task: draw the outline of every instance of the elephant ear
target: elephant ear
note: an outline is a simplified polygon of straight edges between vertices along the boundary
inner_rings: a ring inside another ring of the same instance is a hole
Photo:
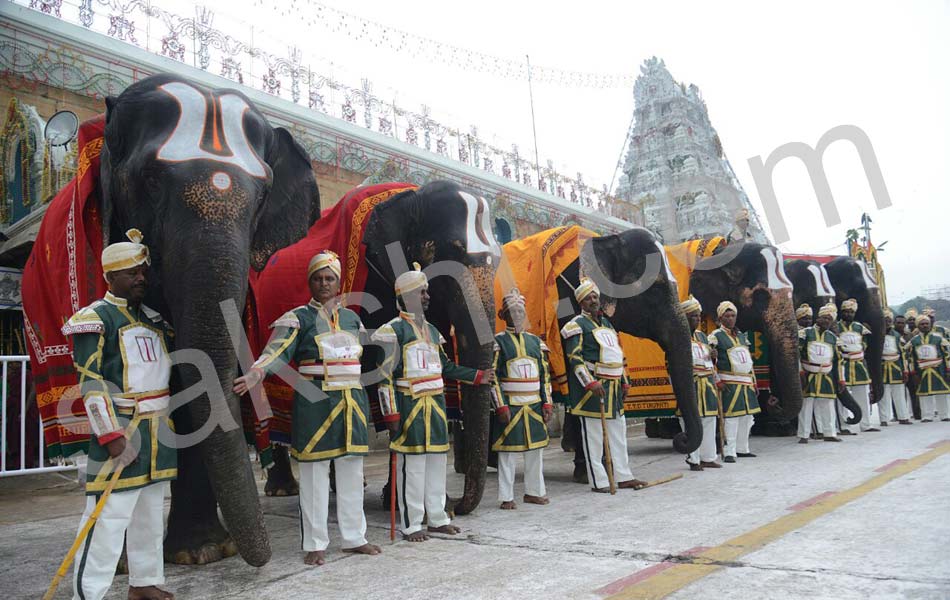
[[[394,282],[396,274],[387,252],[387,246],[392,243],[398,243],[407,257],[407,262],[412,262],[412,253],[409,249],[409,241],[418,237],[416,233],[421,219],[420,204],[416,190],[406,190],[396,195],[374,208],[363,234],[363,243],[366,247],[366,259]]]
[[[273,253],[302,239],[310,227],[320,216],[320,203],[319,192],[310,160],[305,151],[285,128],[274,128],[272,141],[265,158],[272,171],[272,183],[262,202],[251,248],[251,267],[257,271],[262,270]]]

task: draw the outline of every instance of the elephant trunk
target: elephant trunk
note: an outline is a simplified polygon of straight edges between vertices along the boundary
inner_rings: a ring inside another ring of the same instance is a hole
[[[852,412],[852,416],[846,420],[848,425],[854,425],[860,423],[863,417],[863,411],[861,407],[854,399],[849,389],[845,386],[841,386],[837,393],[837,398],[845,408]]]
[[[240,311],[246,295],[247,262],[243,268],[221,269],[217,272],[199,269],[184,270],[175,274],[174,283],[166,293],[176,330],[176,347],[196,352],[194,359],[186,359],[177,366],[181,390],[192,388],[202,393],[186,405],[193,430],[197,431],[210,422],[217,424],[208,435],[199,440],[201,456],[206,466],[212,489],[220,507],[226,526],[242,557],[253,566],[262,566],[270,560],[271,550],[242,426],[240,401],[231,390],[238,368],[234,343],[228,331],[240,329]],[[226,319],[238,321],[233,323],[227,322],[220,303],[226,308],[233,300],[235,311]]]
[[[867,324],[871,331],[868,342],[865,357],[871,380],[872,401],[876,402],[883,398],[883,366],[882,359],[884,339],[886,326],[880,296],[872,289],[862,307],[861,320]]]
[[[471,278],[460,283],[463,296],[473,299],[478,297],[479,302],[472,302],[472,308],[481,304],[488,318],[483,321],[476,315],[466,314],[464,300],[452,303],[448,310],[451,321],[455,326],[459,364],[486,370],[491,369],[493,357],[494,289],[494,269],[490,267],[470,267]],[[464,438],[465,480],[463,496],[454,507],[455,513],[460,515],[472,512],[479,504],[484,491],[489,449],[490,404],[490,386],[462,386],[462,399]]]
[[[669,319],[666,327],[658,328],[662,332],[658,343],[664,350],[671,382],[679,411],[685,425],[685,433],[678,433],[673,440],[673,447],[677,452],[687,454],[698,449],[702,441],[703,432],[693,376],[693,363],[691,345],[691,337],[687,321],[682,314],[676,313]]]
[[[770,349],[773,392],[781,399],[781,405],[776,416],[782,419],[794,419],[798,414],[804,401],[800,381],[800,369],[798,343],[798,326],[795,319],[790,290],[781,289],[772,291],[769,303],[763,314],[764,333]]]

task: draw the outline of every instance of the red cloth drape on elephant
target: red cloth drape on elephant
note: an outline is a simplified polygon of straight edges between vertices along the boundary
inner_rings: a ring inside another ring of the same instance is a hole
[[[304,239],[275,253],[261,272],[250,274],[251,309],[253,323],[248,324],[250,343],[255,356],[259,355],[271,333],[269,325],[284,313],[309,301],[310,295],[306,280],[307,265],[315,254],[328,249],[338,254],[342,265],[342,293],[359,292],[363,290],[368,273],[365,258],[365,247],[362,243],[363,233],[373,208],[398,193],[418,187],[407,183],[386,183],[352,189],[312,226]],[[273,416],[256,425],[256,443],[260,451],[271,443],[290,444],[290,421],[293,393],[292,388],[277,377],[271,376],[265,381],[264,386]]]
[[[73,363],[71,344],[61,332],[62,325],[79,309],[102,297],[107,289],[100,262],[103,240],[101,217],[95,194],[98,181],[105,123],[104,114],[81,124],[78,135],[77,175],[50,201],[22,277],[22,296],[24,311],[24,322],[47,450],[45,455],[50,458],[65,457],[86,449],[89,435],[89,423],[77,388],[78,378]]]

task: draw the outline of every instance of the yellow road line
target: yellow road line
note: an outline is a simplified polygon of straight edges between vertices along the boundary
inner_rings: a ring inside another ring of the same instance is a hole
[[[789,514],[691,557],[693,562],[677,564],[629,587],[609,597],[610,600],[655,599],[663,598],[722,568],[720,563],[733,561],[762,547],[857,499],[862,497],[894,480],[922,467],[939,457],[950,452],[950,443],[944,443],[935,448],[906,461],[852,488],[835,494],[797,512]]]

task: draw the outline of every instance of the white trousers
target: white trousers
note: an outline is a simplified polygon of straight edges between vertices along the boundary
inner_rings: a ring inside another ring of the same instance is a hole
[[[906,387],[903,383],[898,383],[894,384],[885,384],[883,398],[879,403],[881,422],[883,423],[892,420],[895,412],[897,420],[905,420],[910,418],[908,407]]]
[[[400,513],[400,526],[403,534],[408,535],[422,530],[423,518],[428,515],[428,527],[439,527],[450,524],[451,520],[445,511],[447,454],[443,453],[437,454],[405,454],[397,453],[397,495]]]
[[[846,428],[854,433],[857,428],[861,431],[865,431],[871,427],[871,411],[869,390],[870,386],[867,383],[862,385],[848,386],[850,392],[855,401],[860,407],[862,411],[862,417],[860,423],[855,425],[848,425],[846,421],[852,415],[851,411],[845,408],[840,402],[836,402],[842,430]]]
[[[603,427],[599,418],[581,417],[583,426],[581,432],[589,480],[593,488],[609,488],[609,479],[602,460],[604,453]],[[629,467],[629,461],[627,451],[626,426],[625,416],[606,420],[608,439],[615,483],[618,483],[635,479]]]
[[[943,419],[950,418],[950,394],[942,394],[935,396],[934,395],[936,406],[937,419]]]
[[[814,418],[817,432],[827,437],[835,437],[837,432],[835,425],[835,405],[837,401],[831,398],[811,397],[805,397],[799,416],[798,437],[807,439],[811,435],[812,415]]]
[[[736,457],[738,453],[750,453],[749,442],[749,437],[752,426],[754,423],[754,415],[745,415],[737,417],[727,417],[724,421],[725,439],[723,452],[724,456],[729,456]]]
[[[544,497],[546,493],[543,475],[543,465],[542,448],[522,452],[498,452],[498,483],[499,487],[498,498],[500,502],[514,501],[514,486],[517,456],[524,456],[524,473],[525,495]]]
[[[716,432],[718,417],[714,416],[702,417],[702,426],[703,436],[701,444],[697,450],[687,455],[687,462],[691,464],[698,464],[701,462],[713,462],[717,460],[718,456],[716,445]],[[684,430],[686,429],[684,419],[680,419],[681,425]]]
[[[934,417],[936,409],[936,398],[938,397],[933,395],[927,396],[918,395],[921,411],[921,420],[928,419],[932,420]]]
[[[129,575],[129,585],[133,587],[157,586],[164,583],[163,545],[164,523],[163,502],[169,482],[160,482],[133,490],[113,492],[108,498],[101,513],[80,547],[75,558],[73,589],[73,600],[101,600],[107,593],[112,583],[119,558],[126,540]],[[88,495],[85,510],[80,522],[80,531],[94,510],[99,496]]]
[[[307,552],[326,550],[329,543],[328,520],[330,481],[329,477],[331,461],[297,462],[300,474],[299,498],[302,544],[302,549]],[[332,460],[335,464],[336,496],[336,507],[337,519],[341,534],[343,548],[355,548],[367,543],[365,536],[367,526],[363,509],[363,456],[346,456]]]

